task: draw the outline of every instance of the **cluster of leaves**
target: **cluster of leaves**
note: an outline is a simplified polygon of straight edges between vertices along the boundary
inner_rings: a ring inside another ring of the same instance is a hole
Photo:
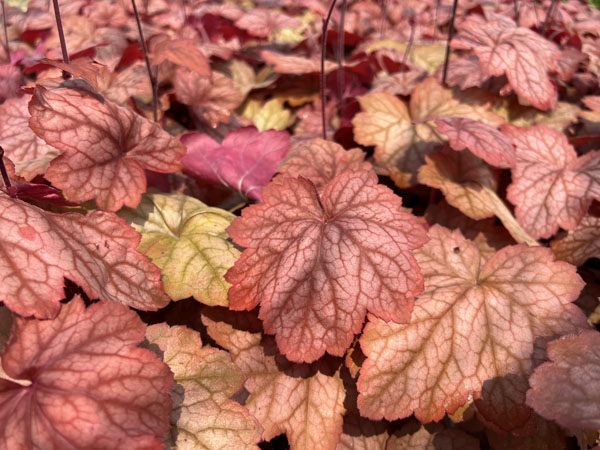
[[[600,333],[593,328],[600,320],[600,95],[600,12],[577,0],[461,1],[453,18],[451,1],[362,0],[331,2],[327,0],[171,1],[59,0],[60,24],[47,0],[30,0],[26,6],[8,2],[3,16],[8,42],[0,52],[0,131],[2,185],[0,206],[0,447],[8,449],[269,449],[540,449],[588,448],[600,441]]]

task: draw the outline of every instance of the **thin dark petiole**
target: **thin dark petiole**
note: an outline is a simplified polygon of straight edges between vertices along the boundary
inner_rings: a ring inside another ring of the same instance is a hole
[[[330,8],[322,26],[321,51],[321,67],[320,88],[322,123],[322,131],[323,139],[327,139],[325,103],[325,84],[326,80],[325,67],[325,60],[327,40],[327,32],[330,20],[337,1],[338,0],[332,0]]]
[[[135,0],[131,0],[134,14],[136,21],[140,38],[142,49],[144,56],[147,70],[151,85],[152,91],[153,114],[153,118],[156,123],[158,119],[158,104],[157,93],[158,87],[157,80],[152,71],[149,58],[146,44],[143,33],[141,22],[136,5]]]
[[[55,17],[57,25],[57,29],[59,37],[61,48],[63,60],[64,63],[69,64],[70,62],[65,39],[59,7],[58,0],[53,0],[54,11],[55,13]]]
[[[514,12],[515,20],[516,25],[519,26],[519,7],[518,0],[513,0],[513,8]]]
[[[4,150],[1,145],[0,148],[0,171],[7,191],[10,190],[11,186],[12,186],[3,160],[4,156]]]
[[[344,30],[345,20],[345,14],[346,4],[347,0],[343,0],[342,4],[339,28],[338,33],[338,54],[337,56],[338,60],[337,79],[338,97],[340,101],[340,110],[343,109],[343,104],[344,100],[343,95],[344,71],[343,67],[344,59],[344,42],[345,34]]]
[[[558,4],[558,0],[552,0],[551,4],[547,12],[541,31],[542,36],[545,35],[546,29],[547,27],[551,22],[552,17],[557,4]]]
[[[439,10],[441,4],[441,0],[436,0],[436,3],[434,17],[434,21],[433,40],[435,41],[437,37],[438,18]]]
[[[456,14],[458,0],[454,0],[453,4],[452,13],[449,25],[448,35],[445,56],[444,66],[442,80],[442,84],[446,86],[446,81],[450,52],[450,43],[454,33],[454,22]]]
[[[409,18],[409,22],[411,27],[410,31],[409,40],[402,59],[402,66],[406,66],[407,59],[410,52],[412,48],[414,42],[415,26],[414,16],[412,14]]]
[[[9,44],[7,26],[7,20],[4,0],[0,0],[1,1],[2,15],[3,22],[4,40],[4,45],[6,56],[9,65],[11,62],[11,58]]]
[[[384,39],[386,28],[387,5],[387,0],[382,0],[382,19],[380,29],[380,39]]]

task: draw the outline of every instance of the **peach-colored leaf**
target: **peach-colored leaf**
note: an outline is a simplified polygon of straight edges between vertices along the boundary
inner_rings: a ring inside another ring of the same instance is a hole
[[[204,53],[199,49],[194,40],[177,38],[173,39],[162,39],[159,41],[154,41],[152,48],[151,57],[153,64],[158,65],[167,60],[172,63],[186,68],[205,78],[211,78],[212,75],[209,63]]]
[[[63,287],[65,277],[82,286],[90,298],[115,301],[141,310],[155,310],[166,305],[170,299],[163,292],[159,269],[150,262],[148,258],[135,250],[141,236],[112,213],[96,212],[86,216],[74,213],[58,214],[48,212],[0,193],[0,226],[4,231],[0,246],[0,299],[11,310],[23,316],[34,316],[40,318],[55,317],[60,307],[59,301],[64,297]]]
[[[345,411],[344,407],[345,389],[337,368],[324,359],[311,365],[291,363],[278,354],[276,345],[272,338],[262,336],[260,332],[260,323],[248,313],[233,313],[220,309],[205,309],[202,314],[202,320],[207,325],[209,335],[221,346],[229,351],[236,366],[240,368],[246,379],[244,386],[249,393],[245,405],[264,429],[263,440],[269,440],[282,433],[286,434],[292,450],[335,450],[342,432],[342,417]]]
[[[144,338],[145,326],[136,313],[121,305],[102,302],[94,304],[86,309],[82,300],[76,296],[69,304],[63,306],[59,315],[54,320],[15,319],[10,339],[2,354],[2,365],[7,374],[21,383],[0,379],[0,447],[7,449],[99,449],[103,448],[162,449],[164,444],[159,440],[169,429],[169,415],[172,403],[169,394],[174,378],[166,365],[150,351],[136,347]]]
[[[341,357],[352,342],[353,336],[361,330],[367,310],[386,320],[405,322],[409,320],[415,295],[423,288],[419,269],[410,250],[421,246],[427,239],[424,224],[415,217],[400,210],[402,200],[387,188],[377,184],[377,175],[367,171],[346,171],[334,178],[319,195],[310,179],[278,177],[263,190],[263,203],[246,208],[227,230],[236,244],[247,248],[225,277],[233,285],[229,291],[230,309],[251,309],[261,304],[260,314],[266,333],[275,334],[280,351],[293,361],[302,362],[313,361],[327,352]]]
[[[257,445],[261,435],[261,428],[245,407],[230,399],[235,394],[242,389],[244,377],[240,370],[235,366],[226,352],[215,348],[203,347],[199,333],[184,326],[169,327],[165,322],[147,327],[146,336],[151,348],[158,347],[161,358],[169,367],[174,374],[175,384],[171,392],[173,407],[170,417],[172,428],[167,438],[167,444],[179,450],[211,449],[238,449],[243,450],[258,449]]]
[[[182,136],[181,141],[187,146],[187,152],[182,161],[185,171],[199,181],[225,185],[239,192],[247,198],[254,200],[260,200],[263,187],[267,185],[275,172],[278,165],[288,152],[290,144],[290,135],[286,132],[271,130],[260,132],[255,127],[247,127],[234,130],[227,135],[220,146],[208,136],[197,133],[188,133]]]
[[[34,132],[49,144],[63,151],[61,155],[52,161],[46,173],[46,178],[63,191],[70,200],[80,202],[95,199],[99,209],[115,211],[124,206],[136,207],[146,189],[146,177],[144,169],[162,173],[176,172],[182,167],[179,161],[185,152],[185,147],[156,124],[135,114],[132,110],[118,106],[79,84],[70,83],[71,88],[62,87],[53,90],[37,85],[29,107],[31,115],[30,125]]]
[[[247,31],[251,35],[259,37],[266,38],[278,30],[288,28],[298,28],[302,23],[297,19],[274,9],[260,8],[254,8],[243,14],[240,18],[235,21],[235,25],[240,28]]]
[[[362,414],[373,419],[398,419],[414,414],[423,423],[441,419],[446,412],[453,412],[482,390],[483,383],[491,378],[514,374],[526,376],[531,372],[534,352],[543,340],[587,328],[585,316],[572,302],[577,297],[584,284],[574,267],[564,262],[555,262],[549,249],[522,245],[505,247],[484,263],[475,245],[460,234],[436,225],[429,230],[431,241],[415,253],[425,278],[425,289],[416,302],[410,324],[404,325],[384,321],[371,315],[360,340],[361,346],[367,358],[361,369],[358,382],[359,395],[358,404]]]
[[[429,77],[417,85],[413,93],[408,108],[399,98],[384,92],[377,92],[358,98],[363,110],[353,118],[354,138],[361,145],[375,145],[375,162],[389,171],[390,175],[399,187],[405,187],[415,184],[417,170],[424,162],[425,155],[446,139],[439,133],[431,119],[441,117],[464,117],[481,120],[495,126],[501,124],[503,120],[488,110],[487,98],[475,95],[471,97],[443,88],[434,78]]]
[[[517,94],[525,98],[534,106],[540,109],[545,110],[555,107],[557,100],[557,91],[548,76],[548,72],[552,69],[555,60],[560,58],[560,52],[557,46],[540,35],[527,28],[516,26],[514,22],[505,16],[493,15],[490,19],[486,19],[479,15],[471,14],[461,24],[461,32],[452,40],[451,44],[454,48],[473,50],[479,61],[484,73],[491,76],[497,76],[506,75],[511,86]]]
[[[319,73],[321,68],[319,59],[317,58],[310,59],[298,56],[291,55],[287,55],[267,50],[261,50],[260,53],[261,59],[266,63],[274,66],[273,70],[278,73],[299,75],[313,73]],[[327,73],[337,68],[337,66],[333,61],[325,61],[325,72]]]
[[[30,116],[28,106],[31,96],[23,96],[23,97],[6,100],[0,107],[0,143],[6,152],[6,154],[15,164],[19,175],[28,180],[33,179],[36,175],[43,174],[49,166],[50,161],[56,157],[60,152],[35,135],[28,125]]]
[[[557,258],[568,262],[577,266],[583,265],[591,257],[600,258],[600,218],[588,215],[584,217],[577,227],[569,231],[566,235],[560,236],[550,243],[552,249]]]
[[[536,412],[547,419],[556,421],[560,425],[567,428],[596,430],[600,428],[600,405],[598,401],[598,393],[600,389],[600,332],[593,330],[587,330],[575,336],[568,336],[549,342],[547,350],[550,361],[537,367],[529,380],[531,388],[527,393],[527,404],[534,408]]]
[[[487,193],[483,188],[496,192],[497,185],[494,174],[486,163],[480,159],[467,152],[455,152],[446,147],[442,150],[426,156],[426,164],[419,169],[418,176],[419,182],[428,186],[440,189],[443,193],[448,203],[457,208],[467,216],[476,220],[490,217],[495,215],[494,205],[490,203]]]
[[[479,87],[490,77],[482,72],[478,57],[474,55],[470,55],[468,56],[452,59],[448,63],[446,82],[450,86],[457,86],[462,90],[463,90],[473,87]],[[436,78],[441,81],[443,70],[443,66],[441,66],[436,73]]]
[[[293,146],[289,153],[278,169],[279,173],[291,177],[302,176],[312,181],[319,190],[326,186],[336,176],[347,170],[371,170],[371,164],[364,161],[365,155],[360,149],[356,148],[347,151],[339,144],[318,138],[309,140],[302,141]]]
[[[438,131],[446,135],[452,148],[457,151],[468,149],[474,154],[493,166],[504,168],[511,168],[514,162],[514,150],[511,144],[503,134],[495,128],[482,122],[466,118],[439,118],[434,121],[437,127]]]
[[[600,199],[600,151],[590,152],[579,158],[563,133],[550,129],[543,125],[537,125],[527,129],[507,125],[502,127],[502,131],[512,142],[516,149],[515,166],[512,173],[513,183],[508,187],[507,199],[515,205],[516,218],[526,231],[536,238],[548,238],[561,227],[567,230],[575,228],[585,215],[593,199]]]

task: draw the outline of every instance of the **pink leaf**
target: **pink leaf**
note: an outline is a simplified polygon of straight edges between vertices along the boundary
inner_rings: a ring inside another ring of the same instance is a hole
[[[99,449],[103,448],[162,449],[164,444],[159,440],[168,431],[171,406],[170,391],[174,379],[166,365],[150,351],[134,347],[144,339],[145,326],[134,312],[121,305],[100,302],[85,309],[82,299],[77,297],[62,308],[56,319],[43,321],[17,318],[13,326],[11,337],[2,354],[2,367],[12,379],[22,380],[21,384],[6,380],[0,380],[0,447],[8,449]]]
[[[597,430],[600,426],[600,406],[597,400],[598,392],[600,388],[600,332],[589,330],[575,336],[567,336],[549,343],[547,351],[550,361],[537,367],[530,379],[531,388],[527,393],[527,404],[531,406],[541,415],[549,420],[553,420],[565,428]]]
[[[512,176],[514,181],[508,188],[507,197],[515,206],[516,218],[526,231],[535,238],[548,238],[561,227],[567,230],[575,228],[583,218],[594,198],[600,198],[600,151],[591,152],[579,158],[564,134],[542,125],[537,125],[527,129],[507,125],[502,127],[502,131],[512,142],[516,149],[515,165]]]
[[[50,90],[42,86],[36,87],[29,109],[31,114],[30,125],[34,132],[49,144],[63,151],[59,157],[53,160],[46,174],[46,178],[63,191],[70,200],[80,202],[95,199],[99,209],[115,211],[124,206],[136,207],[146,189],[145,169],[163,173],[175,172],[181,169],[179,161],[185,151],[185,147],[156,124],[139,116],[132,111],[109,102],[90,90],[71,82],[73,89],[62,87]]]
[[[11,310],[21,315],[42,318],[54,317],[58,311],[64,294],[63,289],[65,277],[82,286],[90,297],[122,303],[143,310],[155,310],[167,304],[169,300],[163,291],[159,269],[150,262],[147,257],[136,251],[141,236],[112,213],[95,212],[86,216],[74,213],[57,214],[44,211],[34,206],[0,194],[0,227],[3,231],[3,238],[0,242],[0,276],[3,281],[0,285],[0,299]]]
[[[422,285],[419,269],[410,250],[421,246],[427,239],[423,223],[409,214],[400,211],[402,201],[387,188],[378,185],[376,174],[365,171],[346,171],[332,180],[319,195],[314,184],[307,179],[279,177],[263,190],[263,204],[253,205],[243,210],[242,216],[235,219],[227,230],[235,243],[247,248],[225,278],[233,285],[229,291],[230,309],[251,309],[261,303],[260,317],[264,322],[265,332],[276,335],[279,349],[292,361],[314,361],[326,352],[342,356],[352,341],[353,335],[359,332],[368,309],[383,320],[409,321],[414,296],[420,292]]]
[[[460,151],[466,148],[489,164],[497,167],[506,168],[510,168],[514,162],[514,150],[511,144],[500,131],[482,122],[466,118],[456,118],[441,118],[435,119],[435,123],[439,131],[447,136],[451,147],[455,150]]]
[[[550,243],[552,249],[557,258],[578,266],[582,265],[591,257],[600,258],[600,218],[591,216],[585,216],[578,226],[570,231],[565,235],[559,237]]]
[[[182,160],[185,171],[200,181],[207,181],[213,183],[221,183],[239,192],[248,198],[260,201],[262,188],[268,184],[278,165],[288,152],[290,144],[290,135],[286,132],[271,130],[260,132],[255,127],[246,127],[230,132],[220,145],[206,135],[195,133],[189,133],[182,136],[181,140],[187,147],[187,153]]]

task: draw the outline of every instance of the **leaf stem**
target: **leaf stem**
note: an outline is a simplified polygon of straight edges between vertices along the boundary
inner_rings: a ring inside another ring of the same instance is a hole
[[[53,4],[58,33],[61,47],[63,61],[66,65],[70,63],[69,55],[67,49],[66,42],[64,34],[58,0],[53,0]]]
[[[155,123],[158,119],[158,100],[157,95],[158,87],[157,78],[153,73],[148,55],[148,51],[144,37],[140,18],[135,1],[136,0],[131,0],[132,5],[134,14],[136,21],[142,49],[149,78],[150,80],[152,91],[153,117]]]
[[[446,81],[450,52],[450,43],[454,33],[454,22],[457,8],[458,0],[454,0],[453,3],[452,12],[450,20],[447,41],[445,56],[444,67],[443,71],[442,84],[446,86]]]
[[[497,217],[517,243],[525,243],[531,246],[539,246],[540,244],[524,230],[504,203],[492,189],[481,185],[481,188],[486,195],[492,205],[492,209]]]
[[[386,26],[387,6],[387,0],[382,0],[382,19],[380,27],[380,39],[383,40],[385,35],[386,30]]]
[[[411,11],[411,14],[408,19],[411,27],[410,30],[409,40],[402,59],[402,66],[406,66],[407,59],[410,52],[412,48],[414,42],[415,28],[415,22],[413,13]]]
[[[4,0],[0,0],[1,1],[2,15],[3,24],[4,38],[4,45],[6,56],[9,65],[11,62],[11,57],[10,52],[8,35],[7,26],[7,20]]]
[[[558,4],[558,0],[552,0],[551,4],[548,10],[543,24],[541,30],[541,35],[544,36],[546,32],[547,27],[551,22],[552,17],[557,4]]]
[[[325,102],[325,85],[326,81],[325,66],[325,60],[327,40],[327,32],[330,20],[335,6],[338,0],[332,0],[328,13],[322,24],[321,51],[321,63],[320,90],[322,121],[322,131],[323,139],[326,140],[327,136]]]
[[[338,34],[338,53],[337,57],[338,61],[337,78],[338,97],[340,102],[339,109],[342,110],[344,106],[343,89],[343,85],[345,76],[343,67],[344,59],[344,44],[345,34],[344,30],[345,20],[345,14],[346,4],[347,0],[342,0],[341,14],[340,19]]]
[[[518,0],[513,0],[513,7],[515,19],[515,22],[518,28],[519,25],[519,17],[520,7],[518,3]]]
[[[5,166],[3,158],[5,153],[4,149],[0,145],[0,170],[2,177],[4,183],[7,190],[8,191],[9,191],[12,185]]]

